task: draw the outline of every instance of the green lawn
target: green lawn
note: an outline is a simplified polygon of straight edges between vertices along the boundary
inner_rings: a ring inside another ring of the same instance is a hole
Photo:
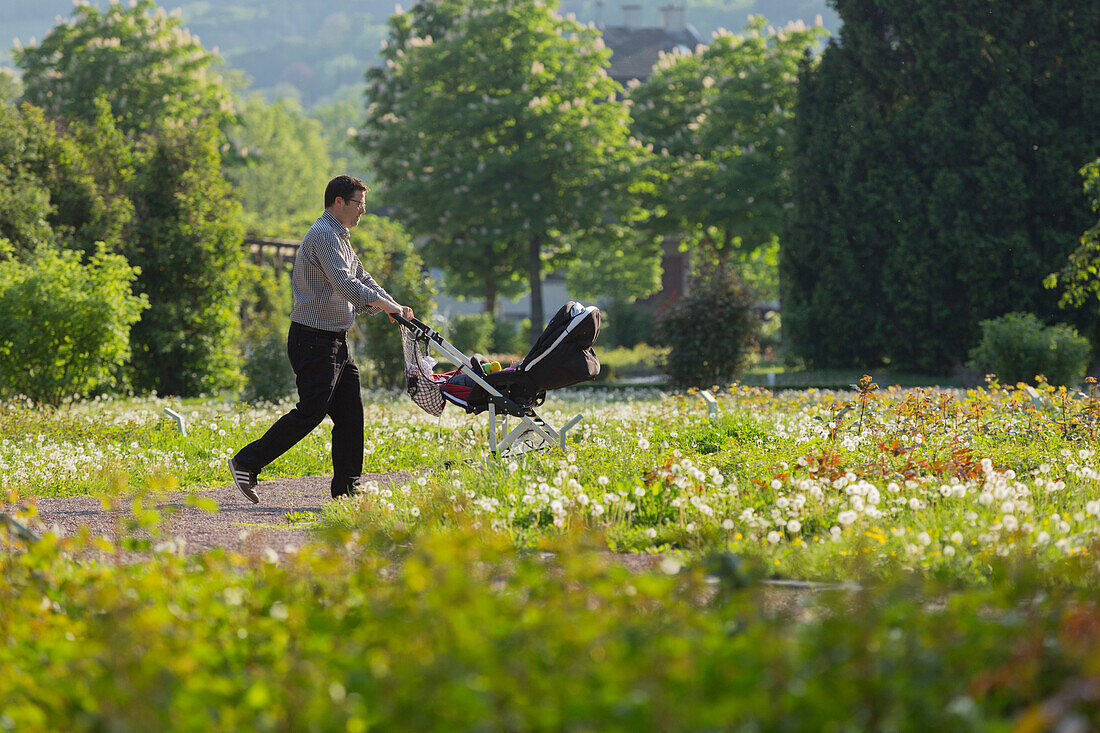
[[[737,385],[715,392],[721,413],[712,420],[701,396],[640,389],[578,390],[552,395],[542,412],[554,424],[583,411],[569,449],[502,461],[484,459],[485,421],[449,410],[438,424],[393,394],[369,396],[367,462],[370,470],[424,469],[404,487],[369,486],[361,498],[329,503],[317,521],[317,542],[282,560],[216,552],[190,557],[155,552],[147,562],[120,568],[87,559],[86,539],[52,537],[28,545],[0,529],[0,669],[0,729],[292,729],[687,730],[741,728],[780,730],[1036,730],[1100,724],[1094,679],[1100,624],[1095,598],[1100,509],[1097,445],[1100,399],[1063,390],[986,389],[967,391],[877,389],[776,391]],[[224,457],[261,432],[284,407],[164,400],[105,400],[53,414],[10,402],[0,413],[0,470],[9,498],[225,485]],[[324,475],[329,457],[324,428],[271,467],[268,476]],[[185,417],[186,436],[163,411],[167,406]],[[652,560],[626,562],[623,552]]]

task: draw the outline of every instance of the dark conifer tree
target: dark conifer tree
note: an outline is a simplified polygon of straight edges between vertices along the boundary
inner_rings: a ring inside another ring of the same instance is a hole
[[[1100,92],[1100,5],[1063,0],[961,5],[938,0],[916,4],[899,0],[834,0],[844,25],[816,68],[804,69],[797,110],[796,141],[800,156],[794,182],[797,210],[782,253],[784,324],[794,350],[817,365],[890,364],[941,372],[964,360],[976,337],[978,321],[1012,311],[1031,311],[1047,319],[1058,316],[1057,294],[1043,288],[1045,275],[1060,268],[1088,224],[1088,207],[1077,171],[1096,155],[1100,137],[1100,116],[1095,115]]]

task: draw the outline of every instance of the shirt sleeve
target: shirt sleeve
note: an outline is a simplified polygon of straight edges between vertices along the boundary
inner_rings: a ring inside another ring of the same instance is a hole
[[[369,289],[382,295],[386,299],[396,302],[392,296],[376,282],[372,276],[366,272],[358,258],[356,258],[357,272],[357,279],[364,284]],[[357,314],[373,315],[374,313],[383,312],[382,309],[376,306],[363,306],[353,303],[355,312]]]
[[[345,245],[334,233],[326,233],[322,238],[317,249],[318,264],[331,283],[335,291],[351,303],[357,313],[373,314],[383,310],[369,304],[384,299],[392,300],[389,296],[364,269],[349,245]]]

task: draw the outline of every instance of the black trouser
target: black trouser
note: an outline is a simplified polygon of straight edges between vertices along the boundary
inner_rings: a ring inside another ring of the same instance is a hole
[[[364,423],[359,371],[350,357],[345,333],[324,331],[292,322],[288,335],[287,351],[296,379],[299,401],[291,411],[284,415],[259,439],[240,450],[234,459],[242,469],[257,473],[292,447],[319,425],[327,414],[332,420],[332,460],[334,480],[350,480],[360,476],[363,465],[363,439]]]

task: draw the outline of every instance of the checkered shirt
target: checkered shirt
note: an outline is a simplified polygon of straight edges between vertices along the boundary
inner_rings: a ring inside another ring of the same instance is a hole
[[[394,300],[365,270],[350,243],[350,231],[327,210],[307,231],[297,252],[292,276],[293,304],[291,320],[310,327],[332,331],[344,331],[352,326],[356,315],[360,313],[371,314],[382,312],[381,308],[369,304],[383,299]]]

